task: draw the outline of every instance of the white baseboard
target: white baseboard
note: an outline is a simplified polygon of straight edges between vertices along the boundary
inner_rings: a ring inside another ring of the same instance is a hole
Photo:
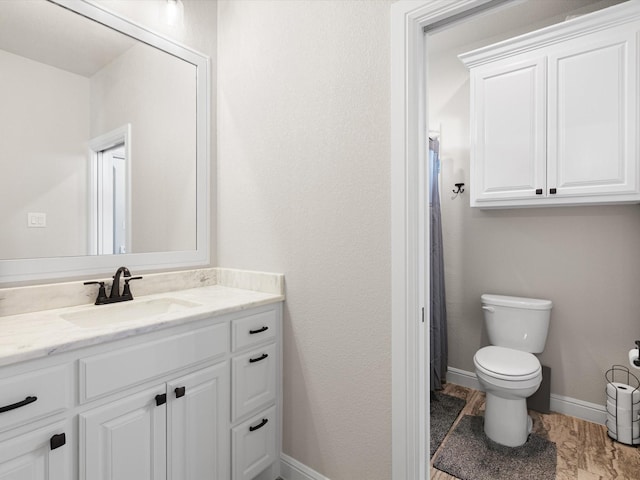
[[[470,372],[452,367],[448,367],[446,376],[447,382],[473,389],[483,391],[480,385],[474,372]]]
[[[280,454],[281,477],[285,480],[329,480],[328,478],[289,456],[285,454]]]
[[[551,393],[550,398],[550,409],[555,412],[604,425],[607,415],[605,406],[588,402],[573,398]],[[483,391],[478,381],[475,373],[462,370],[457,368],[449,367],[447,373],[447,381],[454,384]]]

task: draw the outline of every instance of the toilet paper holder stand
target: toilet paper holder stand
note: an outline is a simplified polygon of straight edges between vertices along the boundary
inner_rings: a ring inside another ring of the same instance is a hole
[[[609,437],[615,440],[631,445],[640,445],[640,433],[634,437],[634,430],[640,431],[640,380],[633,374],[629,370],[626,366],[620,365],[613,365],[606,373],[607,386],[606,390],[607,400],[606,411],[607,409],[607,417],[606,424]],[[628,429],[629,434],[628,441],[623,440],[623,433]],[[624,397],[620,396],[619,391],[624,392]],[[623,419],[624,414],[628,417]]]

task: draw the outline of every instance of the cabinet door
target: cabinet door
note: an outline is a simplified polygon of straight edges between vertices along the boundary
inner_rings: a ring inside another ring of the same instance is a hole
[[[230,466],[229,431],[229,364],[225,362],[168,383],[168,471],[170,480],[228,480]]]
[[[549,54],[549,78],[548,189],[555,189],[556,196],[597,195],[634,193],[638,191],[636,142],[637,130],[637,51],[635,31],[627,26],[589,35],[554,47]]]
[[[70,447],[67,442],[67,437],[70,433],[70,429],[65,424],[61,423],[12,438],[0,443],[0,480],[65,480],[69,478]]]
[[[162,385],[97,408],[79,416],[80,442],[80,480],[122,480],[126,479],[145,480],[164,480],[166,476],[166,406],[161,397],[166,393],[166,386]]]
[[[471,127],[472,148],[471,195],[471,206],[477,206],[487,201],[533,198],[544,194],[546,175],[546,154],[545,61],[543,57],[524,60],[511,59],[498,62],[472,70]]]

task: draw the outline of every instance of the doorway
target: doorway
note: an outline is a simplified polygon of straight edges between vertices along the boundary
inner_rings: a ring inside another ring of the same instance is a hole
[[[131,174],[131,128],[129,124],[103,135],[90,140],[89,189],[89,197],[90,213],[88,234],[89,238],[90,254],[99,255],[107,255],[131,253]]]
[[[392,6],[391,51],[392,81],[391,85],[392,197],[392,348],[393,480],[428,478],[428,435],[429,379],[425,367],[425,359],[429,358],[428,315],[424,313],[428,304],[429,268],[422,252],[428,251],[428,234],[424,208],[427,191],[424,186],[429,181],[420,175],[426,172],[427,146],[427,132],[435,122],[439,123],[444,174],[452,167],[446,164],[448,142],[451,138],[447,123],[438,118],[426,118],[430,107],[427,92],[427,65],[429,34],[444,31],[454,24],[473,20],[483,28],[499,26],[500,20],[487,20],[488,16],[511,7],[535,2],[519,0],[462,0],[447,2],[428,0],[407,1],[398,2]],[[572,5],[570,10],[590,4],[600,5],[596,9],[608,6],[607,1],[565,0],[561,2],[546,2],[543,9],[557,4]],[[545,26],[522,17],[532,31]],[[443,174],[443,191],[455,184]],[[513,36],[523,32],[508,31],[503,28],[502,35]],[[488,44],[498,40],[494,37]]]
[[[127,225],[126,218],[126,161],[124,142],[100,151],[96,154],[97,186],[97,251],[98,255],[111,254],[122,254],[127,253],[126,236]]]

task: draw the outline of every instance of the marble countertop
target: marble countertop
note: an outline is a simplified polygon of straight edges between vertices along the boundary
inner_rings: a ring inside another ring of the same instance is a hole
[[[214,285],[169,292],[141,296],[129,302],[101,306],[85,305],[47,310],[0,317],[0,367],[24,361],[48,356],[57,353],[146,333],[245,309],[278,302],[284,300],[284,295],[276,293],[268,293],[219,285]],[[103,309],[128,303],[141,302],[165,297],[199,304],[177,312],[170,312],[144,318],[96,326],[79,326],[62,318],[61,315],[89,309]]]

